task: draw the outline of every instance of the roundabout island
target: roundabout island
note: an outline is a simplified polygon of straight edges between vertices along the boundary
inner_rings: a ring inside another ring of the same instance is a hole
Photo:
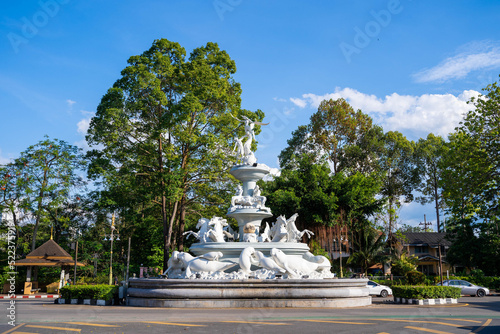
[[[337,279],[331,271],[331,264],[327,258],[310,253],[307,244],[300,242],[305,234],[310,237],[313,233],[307,230],[299,231],[295,224],[297,213],[289,217],[281,216],[271,225],[261,226],[262,219],[274,216],[266,205],[266,197],[261,195],[257,182],[270,172],[270,167],[259,163],[250,149],[254,137],[254,124],[265,125],[246,118],[240,121],[245,125],[245,137],[236,138],[238,163],[229,172],[242,183],[233,197],[227,215],[238,221],[238,231],[233,231],[227,221],[221,217],[201,218],[197,224],[198,232],[191,231],[184,233],[189,237],[194,236],[198,241],[190,247],[190,253],[173,251],[163,279],[132,279],[128,280],[127,305],[134,306],[178,308],[254,308],[267,307],[316,308],[337,308],[366,306],[371,304],[366,279]]]

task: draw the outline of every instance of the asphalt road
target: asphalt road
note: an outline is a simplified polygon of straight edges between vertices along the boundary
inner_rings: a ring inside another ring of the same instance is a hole
[[[88,333],[246,333],[374,333],[382,334],[403,333],[500,333],[500,296],[488,296],[483,298],[471,297],[462,297],[458,304],[429,306],[401,305],[391,303],[392,298],[373,298],[373,305],[366,307],[339,309],[196,309],[185,309],[145,308],[118,306],[57,305],[48,300],[16,300],[16,328],[7,324],[9,300],[0,300],[1,319],[0,324],[0,334],[18,334],[37,333],[41,334]]]

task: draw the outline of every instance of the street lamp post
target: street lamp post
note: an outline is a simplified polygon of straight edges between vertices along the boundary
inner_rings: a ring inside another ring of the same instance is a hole
[[[112,218],[111,229],[111,233],[109,239],[111,243],[110,246],[110,257],[109,276],[109,285],[112,285],[113,281],[112,265],[113,259],[113,242],[115,237],[114,235],[115,225],[114,227],[115,220],[115,216],[113,212]],[[116,237],[118,241],[119,239],[120,241],[119,237],[118,232]],[[107,240],[106,237],[105,240]]]

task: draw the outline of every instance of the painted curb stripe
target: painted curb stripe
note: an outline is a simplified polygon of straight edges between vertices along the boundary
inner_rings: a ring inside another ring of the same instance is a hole
[[[68,331],[72,331],[79,332],[82,330],[80,329],[64,327],[43,326],[39,325],[27,325],[25,327],[35,328],[46,329],[61,330]]]
[[[15,330],[20,329],[22,326],[23,328],[24,323],[22,323],[18,325],[13,328],[11,328],[11,329],[1,333],[2,334],[6,334],[10,333]]]
[[[403,322],[406,322],[411,323],[409,322],[416,323],[424,323],[441,325],[454,327],[458,327],[470,329],[473,327],[465,326],[464,326],[460,324],[454,324],[442,322],[430,321],[421,320],[417,320],[389,319],[378,319],[381,321]]]
[[[100,327],[122,327],[117,325],[100,324],[94,323],[76,322],[61,322],[63,323],[77,325],[91,326]]]
[[[159,324],[167,325],[180,326],[197,327],[205,327],[205,325],[189,324],[178,323],[166,322],[149,321],[145,321],[142,323]]]
[[[49,298],[58,298],[61,296],[57,295],[15,295],[11,297],[3,295],[4,296],[0,296],[0,299],[32,299]]]
[[[454,333],[447,332],[436,330],[429,329],[425,328],[409,326],[404,327],[408,329],[412,329],[414,330],[428,332],[438,334],[452,334]]]
[[[353,322],[345,321],[327,320],[300,320],[298,321],[310,322],[314,322],[333,323],[346,324],[365,325],[375,325],[378,323],[371,323]]]
[[[273,325],[289,325],[286,323],[282,323],[270,322],[266,322],[248,321],[222,321],[220,322],[227,323],[239,323],[252,324],[256,324]]]
[[[471,333],[477,333],[484,329],[486,327],[491,323],[492,319],[488,319],[483,325]]]

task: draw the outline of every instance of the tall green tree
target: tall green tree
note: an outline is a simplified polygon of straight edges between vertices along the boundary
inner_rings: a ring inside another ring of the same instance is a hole
[[[282,169],[280,176],[271,181],[261,184],[262,188],[268,199],[266,203],[275,214],[284,214],[288,217],[298,212],[297,225],[314,231],[316,241],[332,253],[333,239],[338,237],[335,233],[337,226],[349,228],[351,238],[357,238],[358,231],[364,230],[369,223],[367,219],[381,209],[383,201],[375,197],[382,187],[379,178],[372,175],[365,175],[361,173],[346,175],[342,173],[332,174],[329,164],[325,161],[321,163],[315,162],[315,155],[311,153],[295,156],[295,166]]]
[[[311,133],[311,137],[316,145],[324,152],[332,165],[332,169],[334,173],[338,173],[347,166],[346,149],[349,147],[358,145],[363,137],[372,127],[372,119],[360,110],[355,111],[343,98],[335,100],[325,100],[321,102],[316,113],[311,116],[311,121],[310,125]]]
[[[50,214],[68,200],[74,191],[85,184],[83,179],[79,172],[86,167],[80,149],[61,140],[47,138],[29,147],[9,166],[16,177],[16,181],[6,186],[5,191],[10,191],[9,195],[4,193],[4,197],[16,201],[8,203],[11,212],[15,215],[14,211],[28,211],[33,218],[33,230],[31,244],[32,251],[36,248],[37,235],[40,225],[52,223],[56,225],[57,221]]]
[[[392,240],[392,235],[396,226],[398,209],[403,202],[411,202],[413,199],[412,191],[414,182],[413,177],[413,166],[411,160],[415,145],[414,142],[407,140],[405,136],[396,131],[389,131],[384,136],[384,146],[383,151],[378,160],[383,174],[383,185],[380,193],[386,200],[385,218],[383,220],[388,238]]]
[[[416,144],[414,153],[415,167],[414,172],[416,185],[415,190],[420,191],[423,196],[416,197],[416,201],[422,204],[433,203],[435,208],[437,225],[437,232],[441,232],[440,214],[440,210],[443,206],[441,192],[441,167],[440,162],[445,153],[447,147],[443,138],[430,133],[426,139],[420,139]]]
[[[498,267],[484,260],[484,258],[497,258],[500,253],[499,237],[500,233],[500,187],[500,87],[498,83],[493,83],[482,90],[486,93],[468,102],[473,106],[455,132],[449,136],[449,151],[442,160],[443,178],[443,197],[446,203],[449,217],[447,221],[448,231],[453,244],[447,257],[451,262],[468,267],[480,266],[491,274],[498,274]]]
[[[163,264],[166,269],[176,222],[179,227],[178,234],[181,235],[190,206],[200,203],[208,192],[216,193],[221,186],[227,186],[227,171],[232,161],[231,150],[232,138],[244,131],[241,127],[235,132],[239,123],[234,117],[242,113],[256,121],[262,120],[264,113],[240,110],[241,87],[233,78],[236,68],[234,61],[214,43],[209,43],[192,51],[187,60],[185,50],[178,44],[165,39],[155,40],[150,49],[138,56],[131,57],[120,78],[102,99],[95,116],[91,121],[87,139],[91,146],[101,145],[103,149],[94,149],[88,154],[92,162],[90,173],[92,177],[102,177],[108,188],[119,186],[141,195],[127,205],[138,208],[159,206],[159,219],[163,228]],[[117,208],[119,203],[109,203]]]
[[[310,154],[316,163],[320,163],[326,159],[330,165],[333,173],[343,172],[347,174],[353,174],[360,172],[367,174],[379,170],[376,163],[378,154],[383,150],[383,131],[381,127],[374,125],[371,118],[360,110],[355,111],[343,98],[335,100],[323,100],[315,113],[311,116],[309,124],[300,126],[292,134],[292,138],[288,140],[288,145],[280,154],[279,158],[281,167],[292,167],[296,164],[295,157],[305,153]]]

